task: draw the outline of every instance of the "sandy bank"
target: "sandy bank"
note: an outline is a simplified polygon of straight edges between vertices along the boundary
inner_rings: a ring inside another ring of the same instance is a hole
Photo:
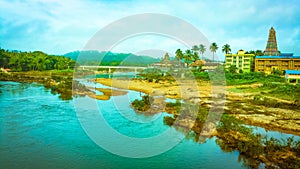
[[[300,110],[295,109],[266,107],[267,106],[257,105],[251,102],[253,95],[246,93],[232,92],[226,91],[226,95],[225,106],[224,108],[225,112],[245,121],[246,124],[249,124],[262,127],[270,130],[274,130],[286,133],[292,133],[290,134],[300,135]],[[156,82],[148,82],[144,80],[122,80],[99,78],[100,79],[95,79],[95,81],[104,85],[124,89],[139,91],[149,94],[154,93],[158,91],[165,94],[165,97],[170,98],[188,100],[195,98],[199,98],[200,101],[196,103],[202,106],[206,106],[210,108],[213,106],[211,98],[214,94],[211,94],[212,88],[209,82],[204,82],[186,81],[174,83],[164,82],[154,83]],[[226,90],[235,86],[228,86],[225,88],[221,88],[219,89]],[[278,102],[287,103],[287,101],[283,100],[277,99]],[[225,93],[222,90],[221,93]]]
[[[202,83],[194,81],[174,82],[161,82],[157,83],[153,82],[148,82],[144,80],[137,80],[139,79],[131,80],[119,80],[115,79],[97,78],[99,79],[95,79],[95,81],[104,85],[118,88],[131,90],[138,91],[148,94],[154,93],[158,91],[164,94],[167,98],[180,99],[189,99],[193,97],[210,97],[211,89],[209,83]]]

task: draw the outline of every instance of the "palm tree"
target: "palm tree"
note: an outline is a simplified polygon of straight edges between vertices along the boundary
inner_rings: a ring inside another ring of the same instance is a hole
[[[175,58],[178,62],[178,65],[182,65],[181,64],[180,60],[184,58],[183,51],[182,53],[181,49],[177,49],[175,53],[176,55],[175,54]]]
[[[227,54],[232,51],[231,50],[231,49],[229,44],[225,44],[222,48],[222,52],[226,54]]]
[[[199,45],[199,50],[202,56],[202,61],[204,59],[203,54],[205,53],[206,49],[204,45],[202,44]]]
[[[188,66],[188,64],[192,59],[192,54],[191,49],[190,51],[189,49],[185,51],[185,55],[184,56],[186,65],[187,64]]]
[[[217,51],[218,47],[216,43],[214,42],[213,42],[210,47],[210,49],[213,54],[213,63],[214,61],[214,53]]]
[[[191,50],[195,53],[198,53],[199,49],[200,48],[196,45],[194,45]]]
[[[199,60],[199,54],[196,52],[195,51],[192,55],[192,58],[194,62],[198,60]]]

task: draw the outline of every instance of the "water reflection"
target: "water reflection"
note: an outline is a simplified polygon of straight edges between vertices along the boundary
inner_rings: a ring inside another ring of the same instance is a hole
[[[227,143],[217,137],[208,138],[201,136],[194,131],[189,132],[183,127],[173,127],[179,132],[186,134],[186,139],[181,142],[173,149],[165,153],[155,157],[143,159],[132,159],[124,158],[110,154],[97,146],[89,139],[82,129],[78,121],[73,108],[73,101],[63,101],[52,95],[41,86],[30,84],[26,84],[11,82],[1,82],[0,89],[3,92],[0,94],[1,100],[0,106],[1,136],[1,165],[5,168],[15,168],[21,166],[25,168],[113,168],[121,166],[125,168],[161,168],[242,168],[248,167],[261,168],[265,167],[263,159],[251,158],[247,155],[236,150],[236,145],[231,146]],[[121,116],[117,110],[111,111],[114,108],[109,101],[97,101],[99,105],[106,111],[105,115],[108,122],[118,131],[126,135],[142,138],[155,135],[169,128],[163,122],[163,117],[167,116],[174,117],[174,115],[164,114],[151,117],[141,114],[137,114],[131,109],[127,115],[133,116],[128,120]],[[127,96],[130,102],[140,97],[138,92],[130,91]],[[279,167],[289,167],[283,165],[293,165],[298,159],[287,158]],[[281,149],[274,141],[268,141],[269,148]],[[134,117],[136,121],[140,120],[147,125],[136,125],[136,123],[131,121]],[[292,152],[288,147],[283,147],[284,153],[289,155]],[[280,154],[273,155],[271,152],[268,157],[281,157]],[[278,138],[285,138],[284,134],[278,132]],[[243,148],[247,143],[243,142],[239,145]],[[295,137],[294,140],[299,140],[299,137]],[[273,136],[277,132],[271,132]],[[122,110],[127,110],[125,106]],[[299,157],[300,153],[295,155]],[[97,87],[101,87],[96,83]]]

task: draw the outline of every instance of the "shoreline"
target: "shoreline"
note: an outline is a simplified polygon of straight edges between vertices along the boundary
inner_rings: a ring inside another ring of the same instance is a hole
[[[260,105],[253,103],[253,94],[238,92],[234,92],[229,89],[241,87],[239,86],[226,86],[226,97],[224,109],[224,112],[244,121],[245,124],[257,126],[270,130],[278,131],[299,136],[300,136],[300,125],[299,121],[300,117],[300,108],[291,107],[277,108]],[[161,81],[158,83],[137,79],[131,80],[120,80],[105,78],[97,78],[93,81],[104,85],[128,90],[132,90],[145,93],[149,95],[153,95],[159,93],[167,98],[176,99],[188,100],[193,103],[209,108],[212,108],[212,96],[210,83],[205,81],[189,81],[173,82]],[[30,83],[35,82],[43,84],[45,88],[51,89],[60,94],[60,97],[64,100],[69,100],[75,94],[83,96],[84,95],[100,100],[108,100],[113,93],[122,95],[123,94],[117,91],[106,92],[106,94],[100,95],[79,84],[72,91],[72,82],[70,72],[44,71],[46,72],[12,72],[1,77],[1,80],[5,81],[26,82]],[[291,105],[291,101],[284,100],[273,97],[269,97],[276,101],[276,103]],[[261,84],[250,84],[249,87],[259,87]]]
[[[244,121],[245,124],[261,127],[267,130],[272,130],[295,135],[300,136],[300,123],[298,122],[300,118],[300,110],[292,110],[279,108],[275,108],[267,107],[255,104],[250,102],[252,96],[250,95],[234,92],[230,92],[227,90],[233,88],[233,86],[226,86],[226,97],[224,109],[224,113],[226,113]],[[197,85],[192,84],[188,81],[180,84],[176,83],[162,82],[156,83],[138,79],[130,80],[122,80],[102,78],[97,78],[93,81],[107,86],[129,90],[132,90],[145,93],[149,95],[155,92],[159,91],[163,93],[165,97],[172,99],[177,99],[188,100],[196,104],[211,107],[212,101],[211,87],[209,83],[201,82],[197,81]],[[286,102],[288,101],[282,100],[277,101]],[[254,84],[256,86],[260,85]]]

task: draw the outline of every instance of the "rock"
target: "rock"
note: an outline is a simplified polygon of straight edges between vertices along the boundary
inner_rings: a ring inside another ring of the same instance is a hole
[[[197,104],[199,104],[201,101],[200,97],[192,97],[188,99],[190,102]]]
[[[201,132],[201,136],[209,136],[213,134],[214,132],[215,134],[216,129],[216,125],[214,123],[210,122],[206,123],[205,123],[203,127]]]

